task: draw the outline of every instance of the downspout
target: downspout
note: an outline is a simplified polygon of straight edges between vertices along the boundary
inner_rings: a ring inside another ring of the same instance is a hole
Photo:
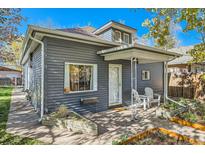
[[[41,121],[44,114],[44,44],[43,42],[39,40],[34,38],[34,37],[31,36],[31,33],[29,36],[30,39],[40,44],[41,46],[41,110],[40,117],[39,121]]]
[[[171,61],[177,57],[175,57],[172,59],[164,62],[164,96],[165,98],[164,99],[165,103],[167,99],[168,100],[183,107],[187,107],[186,106],[168,97],[167,92],[168,94],[168,77],[167,68],[167,64],[170,60]]]
[[[130,61],[131,63],[130,67],[131,69],[131,105],[133,105],[133,91],[132,93],[133,85],[133,71],[132,73],[133,69],[133,58],[132,56]]]

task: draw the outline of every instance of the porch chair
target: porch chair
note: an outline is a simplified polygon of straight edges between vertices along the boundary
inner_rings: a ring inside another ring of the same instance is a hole
[[[157,94],[154,93],[152,88],[148,87],[146,87],[145,90],[145,94],[148,98],[148,106],[149,108],[151,104],[154,103],[158,103],[158,107],[160,105],[160,101],[161,95]]]
[[[139,95],[137,91],[134,89],[132,89],[133,100],[133,104],[137,106],[137,107],[141,105],[143,105],[144,110],[146,110],[146,106],[148,105],[148,97],[147,97],[143,95]]]

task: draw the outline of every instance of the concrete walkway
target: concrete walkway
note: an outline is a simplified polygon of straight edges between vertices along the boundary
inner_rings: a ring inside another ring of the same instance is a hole
[[[32,106],[28,102],[25,98],[25,93],[22,92],[22,89],[18,88],[17,88],[13,90],[11,101],[10,111],[7,124],[7,132],[11,133],[25,137],[31,137],[46,143],[49,144],[81,144],[81,140],[83,141],[86,137],[85,135],[72,133],[66,130],[51,128],[44,126],[40,125],[38,121],[39,117],[34,110]]]
[[[138,114],[139,116],[137,121],[130,121],[130,111],[126,110],[124,111],[118,112],[111,110],[106,111],[89,115],[86,115],[86,117],[91,119],[97,123],[100,127],[100,135],[96,137],[84,134],[79,134],[57,128],[50,128],[43,126],[39,124],[38,119],[39,118],[31,106],[25,98],[25,93],[23,93],[21,89],[14,89],[12,97],[9,117],[7,127],[8,132],[27,137],[32,137],[39,140],[49,144],[112,144],[112,141],[116,139],[125,134],[132,135],[147,129],[157,127],[163,127],[174,131],[200,140],[205,142],[205,132],[196,130],[188,127],[181,126],[165,120],[161,120],[155,117],[156,106],[146,111],[139,109]]]

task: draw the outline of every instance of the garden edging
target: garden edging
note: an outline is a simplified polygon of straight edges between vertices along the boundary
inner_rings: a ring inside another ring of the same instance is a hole
[[[200,131],[205,131],[205,126],[201,124],[197,123],[193,123],[185,120],[183,120],[177,117],[172,117],[168,119],[172,122],[174,122],[181,125],[191,127],[195,129],[202,130]]]
[[[143,139],[148,136],[148,135],[157,131],[159,131],[164,134],[166,135],[170,135],[168,136],[173,137],[179,140],[183,140],[188,142],[194,145],[205,145],[205,142],[199,141],[189,137],[182,135],[167,129],[163,128],[159,127],[161,128],[156,127],[158,128],[153,128],[145,131],[143,132],[130,137],[126,140],[118,143],[121,145],[122,143],[122,145],[126,145],[132,142],[133,141],[137,141],[141,139]]]

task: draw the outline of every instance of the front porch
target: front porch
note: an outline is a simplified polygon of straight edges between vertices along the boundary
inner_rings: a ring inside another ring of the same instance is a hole
[[[125,45],[109,49],[98,51],[97,54],[104,57],[104,60],[109,63],[109,106],[122,104],[123,103],[129,105],[133,105],[134,101],[133,94],[133,90],[142,95],[146,94],[145,93],[145,88],[148,87],[152,88],[154,93],[157,93],[162,96],[163,100],[160,101],[166,102],[167,96],[167,62],[181,55],[178,54],[159,49],[153,48],[148,47],[137,44],[133,44],[129,45]],[[126,61],[129,65],[126,66],[126,70],[121,68],[125,66],[119,62]],[[125,95],[129,98],[124,99]]]

